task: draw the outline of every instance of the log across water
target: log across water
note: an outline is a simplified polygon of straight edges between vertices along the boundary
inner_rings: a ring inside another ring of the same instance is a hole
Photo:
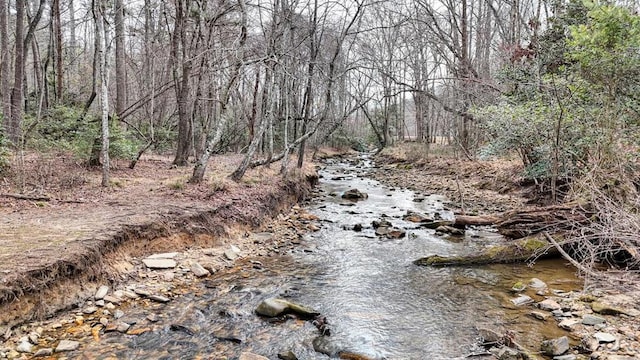
[[[522,262],[537,258],[550,257],[559,256],[558,250],[542,236],[534,236],[507,242],[489,247],[480,252],[469,255],[455,256],[449,256],[431,255],[415,260],[414,264],[418,265],[439,267],[452,266],[479,265],[493,263],[503,263]]]

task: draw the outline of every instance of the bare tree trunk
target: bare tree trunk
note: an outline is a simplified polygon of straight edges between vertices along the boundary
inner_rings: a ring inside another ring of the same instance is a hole
[[[178,110],[178,140],[175,158],[173,164],[177,166],[187,166],[190,152],[191,142],[191,133],[192,129],[191,124],[190,113],[188,109],[188,104],[190,89],[190,84],[189,80],[191,68],[191,62],[187,57],[186,50],[185,9],[184,0],[178,0],[176,3],[176,15],[174,33],[172,39],[172,56],[174,77]],[[179,70],[180,63],[182,70]]]
[[[23,91],[24,69],[24,30],[25,8],[25,0],[16,0],[16,19],[14,69],[14,83],[11,95],[11,115],[9,125],[8,138],[16,147],[20,146],[21,130],[23,115],[23,105],[24,96]]]
[[[62,103],[63,97],[63,77],[62,34],[60,12],[60,0],[53,0],[51,5],[52,9],[52,26],[54,34],[55,48],[56,81],[55,93],[56,103]]]
[[[115,0],[115,46],[116,56],[115,60],[116,82],[116,99],[115,110],[116,114],[121,114],[126,108],[126,74],[125,43],[124,20],[124,6],[122,0]]]
[[[10,72],[10,55],[8,43],[8,38],[9,34],[8,27],[8,9],[7,0],[0,0],[0,57],[0,90],[2,93],[2,103],[3,121],[4,129],[8,135],[10,131],[11,111],[10,80],[9,82]]]
[[[99,66],[100,88],[101,118],[101,130],[102,135],[101,139],[102,143],[101,153],[102,161],[102,186],[105,187],[109,186],[109,169],[110,165],[109,152],[109,114],[108,91],[108,74],[107,33],[105,27],[104,8],[100,0],[94,0],[94,4],[93,8],[95,25],[95,38],[99,48],[98,55]]]

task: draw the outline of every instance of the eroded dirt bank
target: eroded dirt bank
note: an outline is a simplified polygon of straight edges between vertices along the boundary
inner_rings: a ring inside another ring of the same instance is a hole
[[[0,276],[0,336],[17,324],[44,316],[78,303],[94,292],[100,282],[118,283],[122,272],[130,266],[126,259],[156,252],[222,246],[228,237],[256,227],[306,196],[317,179],[314,169],[311,165],[283,180],[274,169],[258,169],[251,171],[241,183],[234,183],[224,178],[241,158],[235,157],[214,158],[206,184],[195,186],[186,183],[190,169],[173,169],[168,158],[154,158],[141,162],[135,170],[115,169],[110,189],[99,188],[99,175],[64,157],[54,159],[35,156],[26,159],[25,164],[4,181],[0,199]],[[19,199],[11,195],[18,193],[30,195],[25,199]],[[47,171],[42,171],[43,162],[47,163]]]

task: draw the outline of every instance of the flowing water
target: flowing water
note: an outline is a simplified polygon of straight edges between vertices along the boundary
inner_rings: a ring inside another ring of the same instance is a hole
[[[430,254],[450,255],[472,253],[500,238],[489,229],[469,229],[464,237],[453,238],[438,236],[432,231],[401,219],[408,210],[452,219],[453,214],[445,208],[443,197],[418,195],[408,190],[392,189],[366,177],[366,169],[371,163],[365,158],[358,162],[330,162],[321,172],[320,194],[306,209],[320,218],[321,230],[307,235],[293,253],[271,258],[244,259],[235,267],[180,290],[185,293],[168,304],[145,303],[125,309],[125,321],[152,325],[156,330],[135,337],[115,333],[104,334],[100,342],[87,341],[75,355],[82,358],[155,359],[236,359],[240,353],[248,351],[276,360],[278,352],[291,350],[301,359],[325,359],[329,357],[315,351],[314,347],[327,353],[347,351],[378,359],[460,359],[476,350],[477,335],[476,326],[484,324],[505,326],[515,331],[524,343],[534,343],[545,337],[561,335],[556,325],[531,319],[525,311],[509,307],[510,287],[517,281],[527,282],[532,277],[543,279],[552,289],[569,290],[580,288],[571,268],[557,261],[540,261],[533,268],[525,265],[497,265],[467,268],[433,268],[416,266],[411,261]],[[319,337],[319,332],[311,322],[293,319],[273,323],[255,315],[253,311],[261,300],[275,295],[315,308],[328,319],[331,336]],[[376,238],[371,222],[382,218],[407,231],[407,236],[400,239]],[[368,199],[356,202],[341,199],[339,195],[352,187],[368,194]],[[361,232],[352,231],[355,224],[364,225]]]

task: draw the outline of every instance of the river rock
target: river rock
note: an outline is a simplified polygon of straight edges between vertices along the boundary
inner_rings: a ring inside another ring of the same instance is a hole
[[[581,344],[582,348],[586,350],[588,352],[594,352],[598,349],[599,345],[599,341],[591,336],[583,336],[581,340]]]
[[[597,313],[605,315],[617,315],[625,313],[625,310],[605,303],[595,301],[591,303],[591,307],[594,312]]]
[[[98,310],[96,306],[89,306],[85,308],[84,307],[83,312],[85,314],[91,314],[95,313]]]
[[[557,356],[563,354],[569,350],[569,342],[568,337],[564,336],[559,338],[548,340],[542,342],[541,349],[543,353],[549,356]]]
[[[53,349],[51,348],[44,348],[37,350],[33,357],[40,357],[51,356],[53,353]]]
[[[537,311],[533,311],[529,313],[529,315],[536,319],[544,321],[548,319],[550,315],[547,313]]]
[[[232,261],[240,257],[240,249],[237,247],[232,245],[229,249],[225,250],[224,255],[227,259]]]
[[[108,286],[104,285],[103,285],[99,287],[94,296],[95,301],[96,300],[100,300],[104,298],[107,294],[110,289]]]
[[[243,352],[238,359],[239,360],[269,360],[268,358],[263,356],[247,352]]]
[[[503,336],[498,332],[492,329],[482,327],[478,327],[477,330],[483,344],[492,343],[496,343],[502,340]]]
[[[589,314],[587,314],[583,316],[582,320],[582,324],[587,325],[594,326],[592,325],[602,324],[606,322],[606,319],[605,319],[601,317]]]
[[[393,225],[387,220],[382,219],[380,220],[376,220],[372,221],[372,227],[375,229],[377,229],[381,227],[387,228],[391,228]]]
[[[161,295],[157,295],[153,294],[154,295],[150,295],[147,297],[151,300],[162,303],[166,303],[170,301],[171,300],[167,297]]]
[[[407,211],[407,213],[403,216],[403,220],[416,223],[429,222],[433,221],[434,220],[424,215],[411,211]]]
[[[406,231],[401,229],[390,229],[386,235],[387,238],[396,239],[404,238],[406,235]]]
[[[368,198],[368,194],[361,192],[357,189],[351,189],[344,192],[341,197],[344,199],[355,200],[360,200]]]
[[[532,298],[527,295],[521,295],[516,298],[510,300],[514,305],[519,306],[521,306],[532,303],[535,301]]]
[[[211,273],[201,265],[197,262],[192,264],[190,269],[195,276],[198,277],[202,277],[207,276]]]
[[[284,351],[277,354],[278,358],[282,360],[298,360],[298,358],[293,352],[289,350],[290,351]]]
[[[465,230],[464,229],[460,229],[452,226],[446,225],[440,225],[434,230],[439,233],[461,236],[465,234]]]
[[[320,313],[312,309],[282,299],[274,298],[269,298],[261,302],[256,309],[257,314],[268,317],[275,317],[289,313],[293,313],[303,318],[309,319],[319,315]]]
[[[118,297],[109,295],[106,295],[103,299],[104,301],[110,303],[117,304],[119,305],[122,301],[122,299]]]
[[[117,324],[116,330],[121,333],[126,333],[129,329],[131,326],[130,324],[123,322],[121,322]]]
[[[560,310],[561,306],[555,301],[551,299],[545,299],[537,304],[538,308],[548,311]]]
[[[16,351],[20,353],[32,353],[33,349],[33,344],[31,344],[27,338],[24,338],[18,345],[16,348]]]
[[[533,278],[529,280],[528,286],[533,289],[538,290],[542,290],[547,288],[547,284],[543,281],[537,278]]]
[[[80,344],[78,341],[65,340],[61,340],[58,345],[55,349],[55,352],[62,352],[73,351],[79,348]]]
[[[493,354],[497,359],[502,360],[519,360],[521,359],[520,354],[516,349],[513,349],[509,347],[503,346],[499,347],[494,347],[489,350],[489,352]]]
[[[357,232],[361,232],[363,229],[363,225],[358,223],[353,226],[353,231]]]
[[[581,323],[581,320],[576,318],[567,318],[558,323],[559,327],[566,330],[571,331],[576,325]]]
[[[616,336],[612,334],[603,332],[597,332],[592,336],[596,339],[601,343],[611,343],[616,341]]]
[[[177,265],[176,261],[172,259],[158,258],[146,258],[142,260],[142,261],[147,268],[152,269],[168,269],[175,268]]]

